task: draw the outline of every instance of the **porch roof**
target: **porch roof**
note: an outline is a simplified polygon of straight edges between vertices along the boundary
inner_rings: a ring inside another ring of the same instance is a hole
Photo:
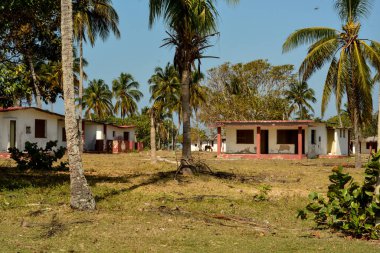
[[[245,125],[245,126],[249,125],[254,126],[310,126],[319,123],[312,120],[256,120],[252,121],[219,121],[215,122],[216,127],[233,126],[240,126]]]

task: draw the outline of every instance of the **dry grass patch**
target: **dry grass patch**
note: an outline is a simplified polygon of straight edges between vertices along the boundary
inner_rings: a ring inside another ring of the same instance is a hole
[[[379,252],[380,246],[377,242],[371,242],[355,240],[325,231],[312,229],[312,223],[296,220],[297,209],[304,207],[307,201],[307,194],[311,191],[326,192],[331,166],[343,163],[350,166],[352,159],[337,160],[269,161],[247,160],[217,160],[211,153],[199,154],[200,159],[206,160],[216,175],[182,176],[174,180],[176,164],[161,162],[155,165],[150,164],[148,152],[112,155],[85,154],[83,158],[86,175],[97,201],[97,210],[93,212],[75,212],[69,208],[69,178],[67,173],[22,173],[17,171],[9,164],[0,170],[0,251],[5,252],[184,252]],[[158,152],[159,156],[171,161],[177,160],[174,152]],[[363,171],[347,168],[357,178],[362,176]]]

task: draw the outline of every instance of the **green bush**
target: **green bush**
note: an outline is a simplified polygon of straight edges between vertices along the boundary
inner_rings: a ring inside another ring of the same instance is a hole
[[[313,214],[312,218],[316,223],[318,227],[327,227],[359,238],[376,239],[380,239],[380,226],[376,224],[376,217],[380,217],[380,208],[379,195],[375,193],[375,189],[380,170],[380,166],[379,162],[380,156],[380,152],[373,155],[370,161],[366,165],[364,182],[362,186],[355,182],[348,173],[344,173],[342,167],[337,167],[333,169],[333,174],[329,176],[331,184],[328,188],[327,199],[319,193],[312,192],[308,195],[311,202],[307,205],[305,210],[300,210],[297,216],[302,219],[306,219],[309,213]]]
[[[55,148],[57,145],[57,141],[48,141],[45,148],[38,147],[37,143],[25,142],[25,152],[20,151],[16,148],[9,148],[9,152],[11,153],[11,158],[16,161],[18,169],[23,170],[31,169],[32,170],[67,170],[67,162],[62,162],[57,166],[53,167],[53,163],[56,162],[64,156],[66,149],[63,147]]]

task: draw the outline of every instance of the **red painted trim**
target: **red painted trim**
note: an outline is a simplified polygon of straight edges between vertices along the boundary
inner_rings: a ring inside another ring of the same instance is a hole
[[[302,137],[302,128],[300,125],[298,128],[298,153],[299,159],[302,159],[303,144]]]
[[[221,153],[221,147],[222,143],[221,134],[221,127],[218,127],[217,130],[217,155],[219,156]]]
[[[260,157],[261,153],[261,130],[260,126],[257,127],[256,142],[256,152],[259,157]]]
[[[306,158],[306,155],[302,155],[301,157],[297,154],[259,154],[261,155],[255,154],[222,154],[217,157],[219,158],[224,158],[231,159],[235,158],[246,159],[272,159],[291,160],[297,160],[301,159]]]

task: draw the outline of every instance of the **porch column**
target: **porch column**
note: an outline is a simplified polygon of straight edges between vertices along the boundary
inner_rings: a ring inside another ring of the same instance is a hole
[[[221,154],[222,139],[221,136],[221,127],[217,127],[217,156],[220,156]]]
[[[256,152],[259,158],[260,158],[261,154],[261,127],[259,126],[257,127],[256,142]]]
[[[298,128],[298,158],[301,159],[302,159],[303,144],[302,137],[302,128],[300,125]]]

